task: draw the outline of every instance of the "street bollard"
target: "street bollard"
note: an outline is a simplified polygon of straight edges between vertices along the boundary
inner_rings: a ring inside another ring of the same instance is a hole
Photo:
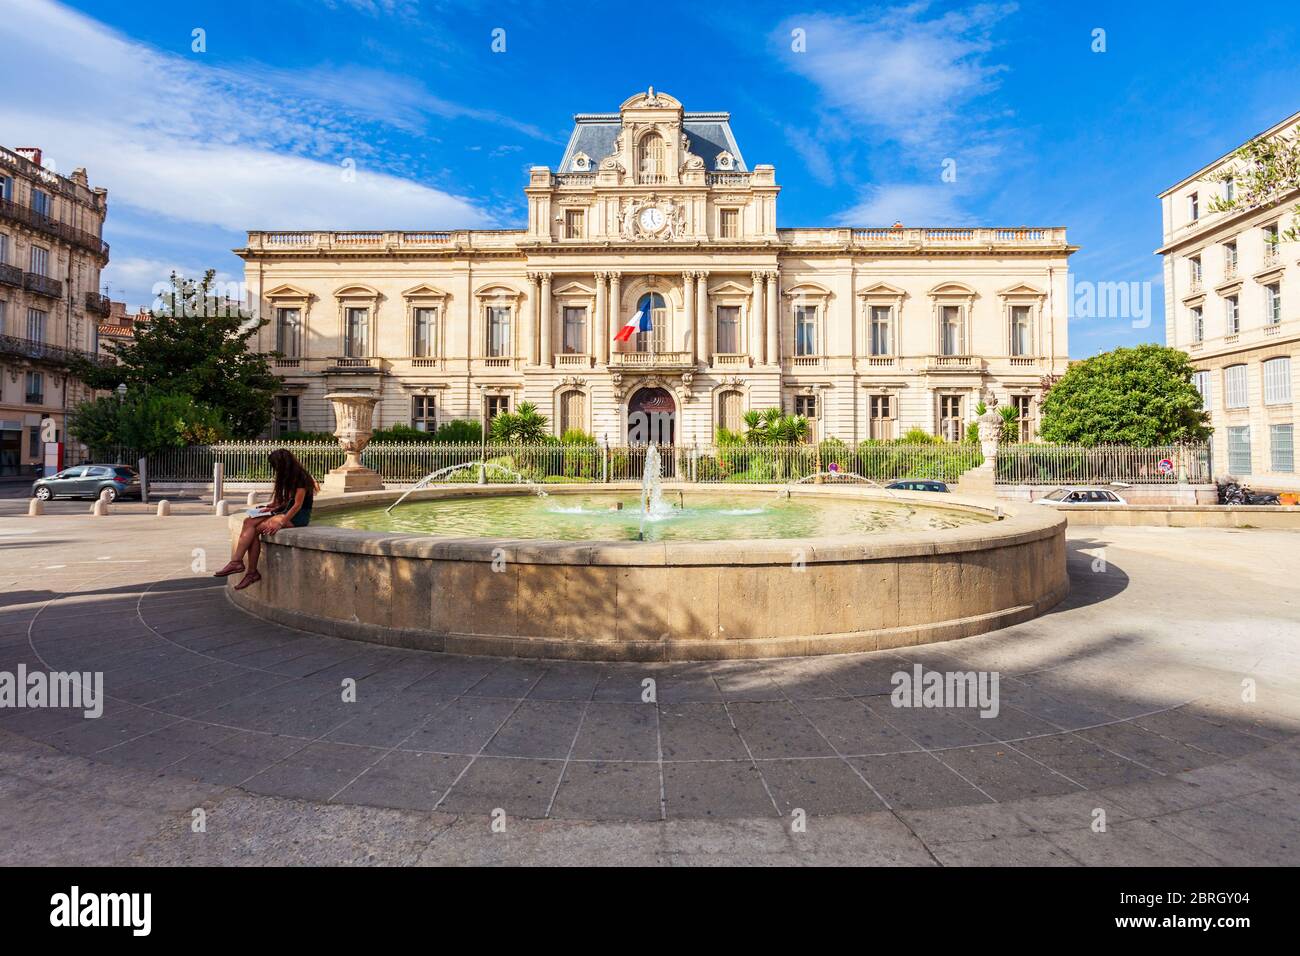
[[[166,498],[158,501],[156,515],[158,517],[163,517],[170,516],[171,512],[170,503]]]
[[[221,499],[217,503],[214,510],[214,515],[221,517],[225,517],[229,515],[229,507],[228,503],[225,499]]]
[[[247,495],[246,502],[247,506],[251,508],[257,504],[257,495],[256,491],[249,491]]]
[[[109,515],[109,500],[108,496],[109,492],[106,488],[100,495],[92,506],[91,511],[92,516],[98,517]]]
[[[39,516],[45,514],[44,502],[37,498],[32,498],[29,503],[28,514],[29,517]]]

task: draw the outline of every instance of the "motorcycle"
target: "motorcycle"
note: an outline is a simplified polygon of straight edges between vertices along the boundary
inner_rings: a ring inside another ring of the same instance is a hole
[[[1219,504],[1240,505],[1280,505],[1279,495],[1269,493],[1255,494],[1248,487],[1230,479],[1218,484],[1218,500]]]

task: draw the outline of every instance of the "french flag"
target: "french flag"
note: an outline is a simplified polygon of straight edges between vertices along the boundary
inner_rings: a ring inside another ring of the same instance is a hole
[[[615,336],[614,341],[628,342],[633,334],[640,332],[648,332],[652,331],[651,315],[649,309],[641,309],[621,327]]]

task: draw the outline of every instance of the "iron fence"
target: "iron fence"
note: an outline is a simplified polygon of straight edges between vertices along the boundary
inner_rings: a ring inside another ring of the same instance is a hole
[[[984,463],[978,445],[959,443],[916,445],[870,442],[853,445],[828,440],[818,445],[678,445],[659,448],[664,479],[704,483],[778,483],[814,478],[819,472],[827,480],[863,480],[883,482],[912,478],[956,482],[965,471]],[[487,482],[584,483],[640,481],[644,468],[647,447],[626,445],[373,443],[364,450],[360,460],[393,484],[414,483],[438,472],[438,482],[478,482],[480,459],[488,464],[484,477]],[[1205,445],[1143,448],[1124,446],[1083,447],[1028,444],[1001,446],[995,467],[999,484],[1053,484],[1119,481],[1142,483],[1209,482],[1209,452]],[[336,443],[252,441],[171,449],[148,456],[149,480],[167,482],[209,482],[216,462],[222,463],[225,481],[267,482],[272,477],[267,455],[276,448],[288,448],[318,480],[346,458]],[[139,456],[121,449],[115,457],[118,462],[135,463]]]
[[[1210,483],[1211,479],[1209,448],[1204,444],[1171,445],[1144,447],[1120,445],[1083,446],[1070,445],[1017,444],[1000,446],[996,462],[996,481],[1000,484],[1077,484],[1122,481],[1134,484]]]

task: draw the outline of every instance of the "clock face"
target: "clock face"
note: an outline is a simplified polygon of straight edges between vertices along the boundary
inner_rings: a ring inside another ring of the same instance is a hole
[[[657,207],[652,206],[646,208],[639,213],[638,220],[642,229],[648,232],[657,232],[665,225],[666,218],[662,210]]]

